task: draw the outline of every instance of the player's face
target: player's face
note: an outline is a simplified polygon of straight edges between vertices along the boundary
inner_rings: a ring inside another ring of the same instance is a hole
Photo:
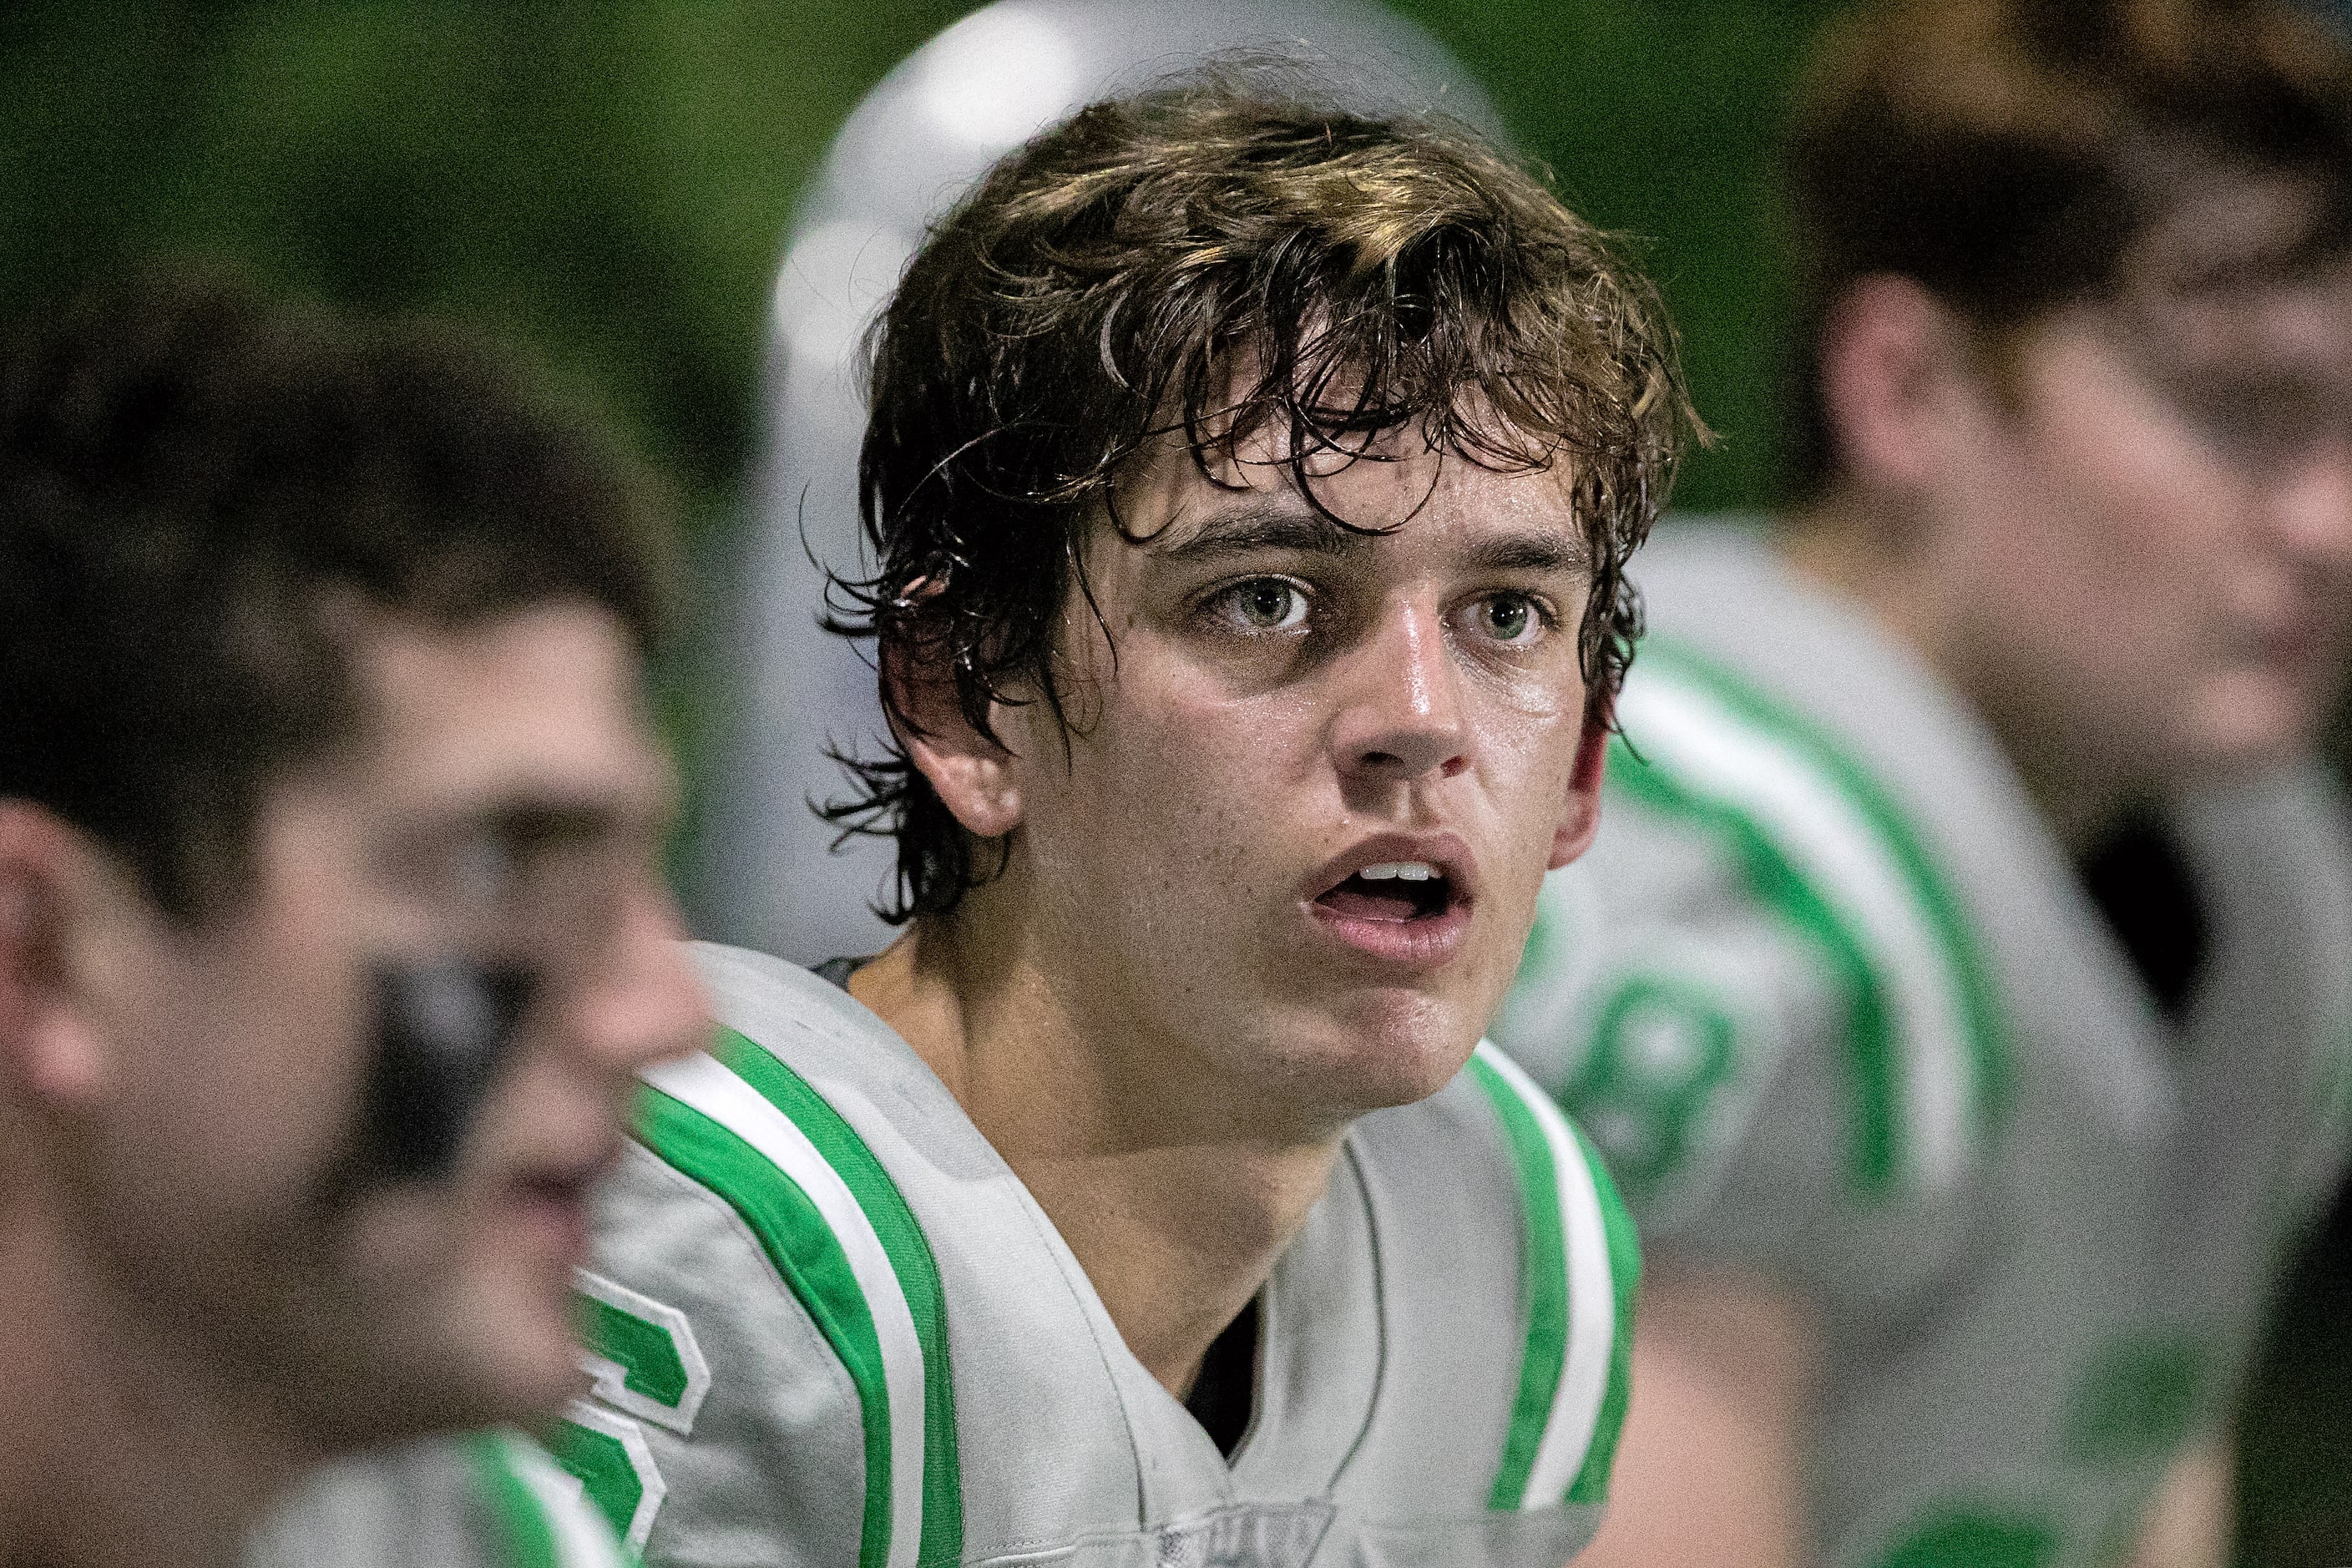
[[[1543,873],[1580,851],[1594,819],[1600,761],[1576,645],[1591,575],[1562,472],[1500,473],[1427,450],[1417,429],[1374,448],[1381,459],[1324,465],[1314,492],[1339,517],[1387,533],[1354,534],[1316,514],[1269,439],[1248,447],[1211,483],[1181,452],[1169,452],[1121,492],[1121,516],[1136,543],[1099,527],[1086,558],[1096,607],[1074,594],[1063,632],[1074,680],[1068,747],[1040,705],[1013,710],[1023,814],[1015,851],[1051,936],[1085,968],[1079,989],[1098,1037],[1132,1039],[1186,1058],[1155,1065],[1212,1100],[1228,1096],[1256,1115],[1328,1121],[1432,1093],[1462,1066],[1514,970]]]
[[[454,633],[379,623],[359,636],[359,659],[374,713],[357,748],[272,792],[257,822],[249,892],[192,933],[158,927],[125,962],[108,1027],[120,1058],[101,1136],[105,1235],[210,1347],[220,1373],[293,1413],[295,1426],[339,1441],[550,1411],[575,1382],[569,1272],[587,1256],[589,1186],[617,1149],[636,1068],[697,1044],[702,1013],[655,861],[671,786],[638,709],[632,649],[608,616],[584,607],[541,607]],[[368,1071],[383,1024],[377,988],[383,975],[446,961],[527,971],[535,988],[447,1173],[429,1179],[382,1170],[362,1138]]]
[[[2119,296],[2064,311],[2033,328],[2018,348],[2009,416],[1998,422],[1964,504],[1991,547],[1980,552],[1979,694],[2028,744],[2096,774],[2173,784],[2281,758],[2309,745],[2339,685],[2352,641],[2352,261],[2290,279],[2255,268],[2265,235],[2297,232],[2308,221],[2290,184],[2221,185],[2157,232],[2129,267]]]

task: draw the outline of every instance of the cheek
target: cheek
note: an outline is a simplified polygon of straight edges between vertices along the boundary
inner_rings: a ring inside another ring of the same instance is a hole
[[[236,1037],[225,1055],[238,1062],[213,1085],[193,1090],[208,1100],[220,1136],[216,1151],[246,1173],[254,1203],[272,1205],[294,1198],[339,1157],[356,1119],[366,1058],[366,1005],[360,978],[341,964],[322,962],[306,969],[271,970],[266,986],[241,996],[223,1019]]]
[[[1074,766],[1062,767],[1061,740],[1052,733],[1033,742],[1048,763],[1034,775],[1059,798],[1096,817],[1127,818],[1133,832],[1159,831],[1159,816],[1222,801],[1266,804],[1269,792],[1299,777],[1301,763],[1320,755],[1321,717],[1308,686],[1237,687],[1144,637],[1122,643],[1118,684],[1088,710],[1090,721],[1073,742]]]
[[[2234,473],[2177,418],[2121,379],[2108,377],[2065,393],[2066,384],[2054,390],[2029,445],[2024,468],[2046,500],[2042,507],[2021,509],[2011,521],[2022,555],[2074,590],[2058,613],[2071,615],[2075,634],[2096,638],[2102,626],[2156,647],[2197,636],[2218,600],[2230,595],[2244,544],[2237,521],[2250,516],[2248,500]]]
[[[243,1203],[257,1209],[277,1207],[308,1195],[308,1185],[340,1152],[356,1115],[364,1068],[370,1013],[368,987],[341,926],[330,910],[296,909],[261,931],[231,960],[210,964],[195,992],[199,1016],[189,1020],[173,1080],[184,1113],[212,1131],[202,1152]]]
[[[1504,800],[1542,803],[1538,808],[1557,815],[1572,774],[1583,728],[1586,688],[1571,656],[1565,656],[1557,666],[1540,672],[1466,672],[1461,683],[1470,750],[1486,789]]]
[[[1108,907],[1144,912],[1157,923],[1203,900],[1220,902],[1266,872],[1266,858],[1255,851],[1276,818],[1297,804],[1298,777],[1285,753],[1297,744],[1302,705],[1263,697],[1229,702],[1176,689],[1112,710],[1084,741],[1039,821],[1055,822],[1064,852],[1096,860],[1086,879],[1111,895]]]
[[[1576,765],[1583,736],[1581,700],[1572,706],[1554,705],[1539,713],[1522,710],[1503,713],[1480,739],[1486,790],[1496,814],[1503,840],[1488,871],[1488,904],[1497,913],[1514,921],[1531,921],[1535,897],[1549,868],[1558,834],[1591,798],[1576,795]]]
[[[311,962],[299,944],[278,949],[259,947],[232,962],[210,952],[200,962],[180,957],[152,967],[153,989],[120,1029],[121,1071],[113,1080],[103,1125],[94,1130],[89,1185],[110,1236],[159,1290],[171,1291],[199,1314],[224,1314],[226,1321],[277,1322],[306,1313],[319,1268],[342,1232],[319,1229],[320,1186],[341,1158],[357,1094],[360,1059],[355,988],[341,985],[334,963]]]

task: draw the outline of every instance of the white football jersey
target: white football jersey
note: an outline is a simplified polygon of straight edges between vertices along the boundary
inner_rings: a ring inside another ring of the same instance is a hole
[[[2347,1042],[2352,1038],[2352,855],[2336,788],[2312,767],[2167,804],[2166,826],[2189,866],[2210,935],[2202,980],[2178,1022],[2160,1011],[1980,720],[1910,654],[1850,605],[1794,579],[1754,528],[1681,522],[1663,528],[1639,564],[1652,626],[1624,694],[1603,830],[1587,858],[1548,879],[1524,968],[1493,1035],[1585,1125],[1610,1162],[1657,1257],[1731,1263],[1769,1275],[1817,1305],[1828,1342],[1810,1486],[1822,1558],[1843,1568],[2069,1568],[2119,1560],[2168,1462],[2189,1438],[2225,1424],[2284,1244],[2332,1184],[2343,1146]]]
[[[1333,1181],[1262,1292],[1253,1422],[1231,1459],[1128,1350],[1084,1271],[1022,1184],[905,1042],[841,989],[779,960],[705,945],[697,959],[723,1026],[710,1053],[648,1072],[636,1142],[601,1202],[599,1260],[583,1281],[596,1385],[559,1452],[656,1568],[714,1565],[1177,1564],[1559,1568],[1595,1526],[1624,1400],[1636,1248],[1608,1181],[1549,1099],[1490,1047],[1430,1101],[1366,1116],[1349,1131]]]

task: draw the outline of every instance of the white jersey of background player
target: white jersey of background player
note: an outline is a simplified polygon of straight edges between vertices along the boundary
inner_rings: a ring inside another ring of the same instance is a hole
[[[2339,1090],[2352,1010],[2352,868],[2336,785],[2308,756],[2344,665],[2352,598],[2352,111],[2344,47],[2289,13],[2193,5],[2035,7],[1978,0],[1867,13],[1831,40],[1799,119],[1792,169],[1817,286],[1811,499],[1770,527],[1669,527],[1643,563],[1653,635],[1626,691],[1611,821],[1587,863],[1557,878],[1497,1038],[1585,1121],[1623,1179],[1656,1260],[1614,1515],[1596,1563],[2031,1566],[2224,1560],[2230,1409],[2285,1240],[2328,1190],[2347,1110]],[[2200,120],[2170,87],[2188,59],[2213,91]]]
[[[1473,1048],[1516,963],[1544,872],[1580,852],[1595,823],[1608,693],[1630,612],[1618,590],[1685,420],[1664,325],[1640,283],[1545,188],[1460,129],[1292,100],[1288,80],[1217,74],[1092,106],[1000,163],[917,255],[883,316],[862,468],[877,574],[843,591],[877,642],[894,742],[864,768],[867,819],[897,840],[906,934],[835,985],[777,960],[722,948],[703,954],[725,1029],[711,1056],[651,1075],[639,1142],[604,1202],[591,1300],[603,1375],[563,1453],[656,1563],[1561,1563],[1584,1542],[1607,1489],[1635,1266],[1631,1232],[1574,1133],[1513,1068]]]

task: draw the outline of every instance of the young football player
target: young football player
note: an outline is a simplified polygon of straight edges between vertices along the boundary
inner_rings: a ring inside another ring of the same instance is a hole
[[[373,1444],[552,1414],[577,1377],[570,1275],[587,1249],[589,1187],[618,1150],[636,1068],[701,1043],[703,1009],[656,867],[670,784],[638,703],[638,658],[656,621],[657,519],[631,466],[551,412],[499,363],[437,331],[362,328],[268,306],[235,285],[150,276],[25,328],[0,363],[0,1563],[152,1567],[236,1563],[250,1524],[306,1466]],[[617,1562],[617,1545],[550,1459],[498,1430],[407,1460],[466,1472],[456,1511],[415,1521],[430,1563]]]
[[[2344,670],[2352,604],[2352,57],[2292,6],[2201,0],[1936,0],[1869,8],[1826,37],[1796,116],[1789,170],[1808,271],[1795,503],[1776,524],[1665,529],[1640,574],[1654,631],[1624,694],[1610,825],[1585,866],[1554,879],[1497,1037],[1592,1131],[1642,1218],[1654,1261],[1615,1514],[1591,1558],[1612,1564],[2080,1565],[2225,1562],[2231,1408],[2285,1238],[2333,1183],[2352,1019],[2352,860],[2339,792],[2311,754]]]
[[[862,334],[929,225],[1022,141],[1087,105],[1225,51],[1274,49],[1311,58],[1318,94],[1374,116],[1433,105],[1496,137],[1501,121],[1475,79],[1432,35],[1376,0],[1198,0],[1176,6],[1137,0],[997,0],[960,17],[896,66],[852,110],[803,188],[779,270],[761,384],[765,451],[751,476],[740,557],[723,573],[728,662],[739,689],[731,734],[715,742],[686,905],[698,933],[806,963],[878,950],[896,933],[874,909],[895,873],[894,842],[879,836],[847,839],[806,804],[839,794],[842,774],[831,753],[887,732],[866,647],[827,632],[822,613],[829,566],[862,560],[856,462],[867,411],[855,366]]]
[[[1002,161],[916,254],[876,331],[862,490],[878,573],[842,599],[844,628],[874,638],[897,751],[864,763],[857,820],[897,839],[905,933],[878,956],[814,973],[737,949],[699,951],[722,1029],[711,1053],[651,1072],[635,1145],[600,1201],[599,1260],[584,1285],[602,1371],[565,1453],[656,1564],[1384,1562],[1556,1567],[1580,1547],[1602,1502],[1622,1403],[1635,1247],[1613,1194],[1556,1107],[1478,1038],[1517,963],[1544,871],[1576,858],[1593,831],[1609,700],[1631,626],[1621,570],[1664,485],[1685,417],[1665,329],[1644,286],[1538,184],[1457,129],[1351,116],[1225,77],[1091,106]]]

